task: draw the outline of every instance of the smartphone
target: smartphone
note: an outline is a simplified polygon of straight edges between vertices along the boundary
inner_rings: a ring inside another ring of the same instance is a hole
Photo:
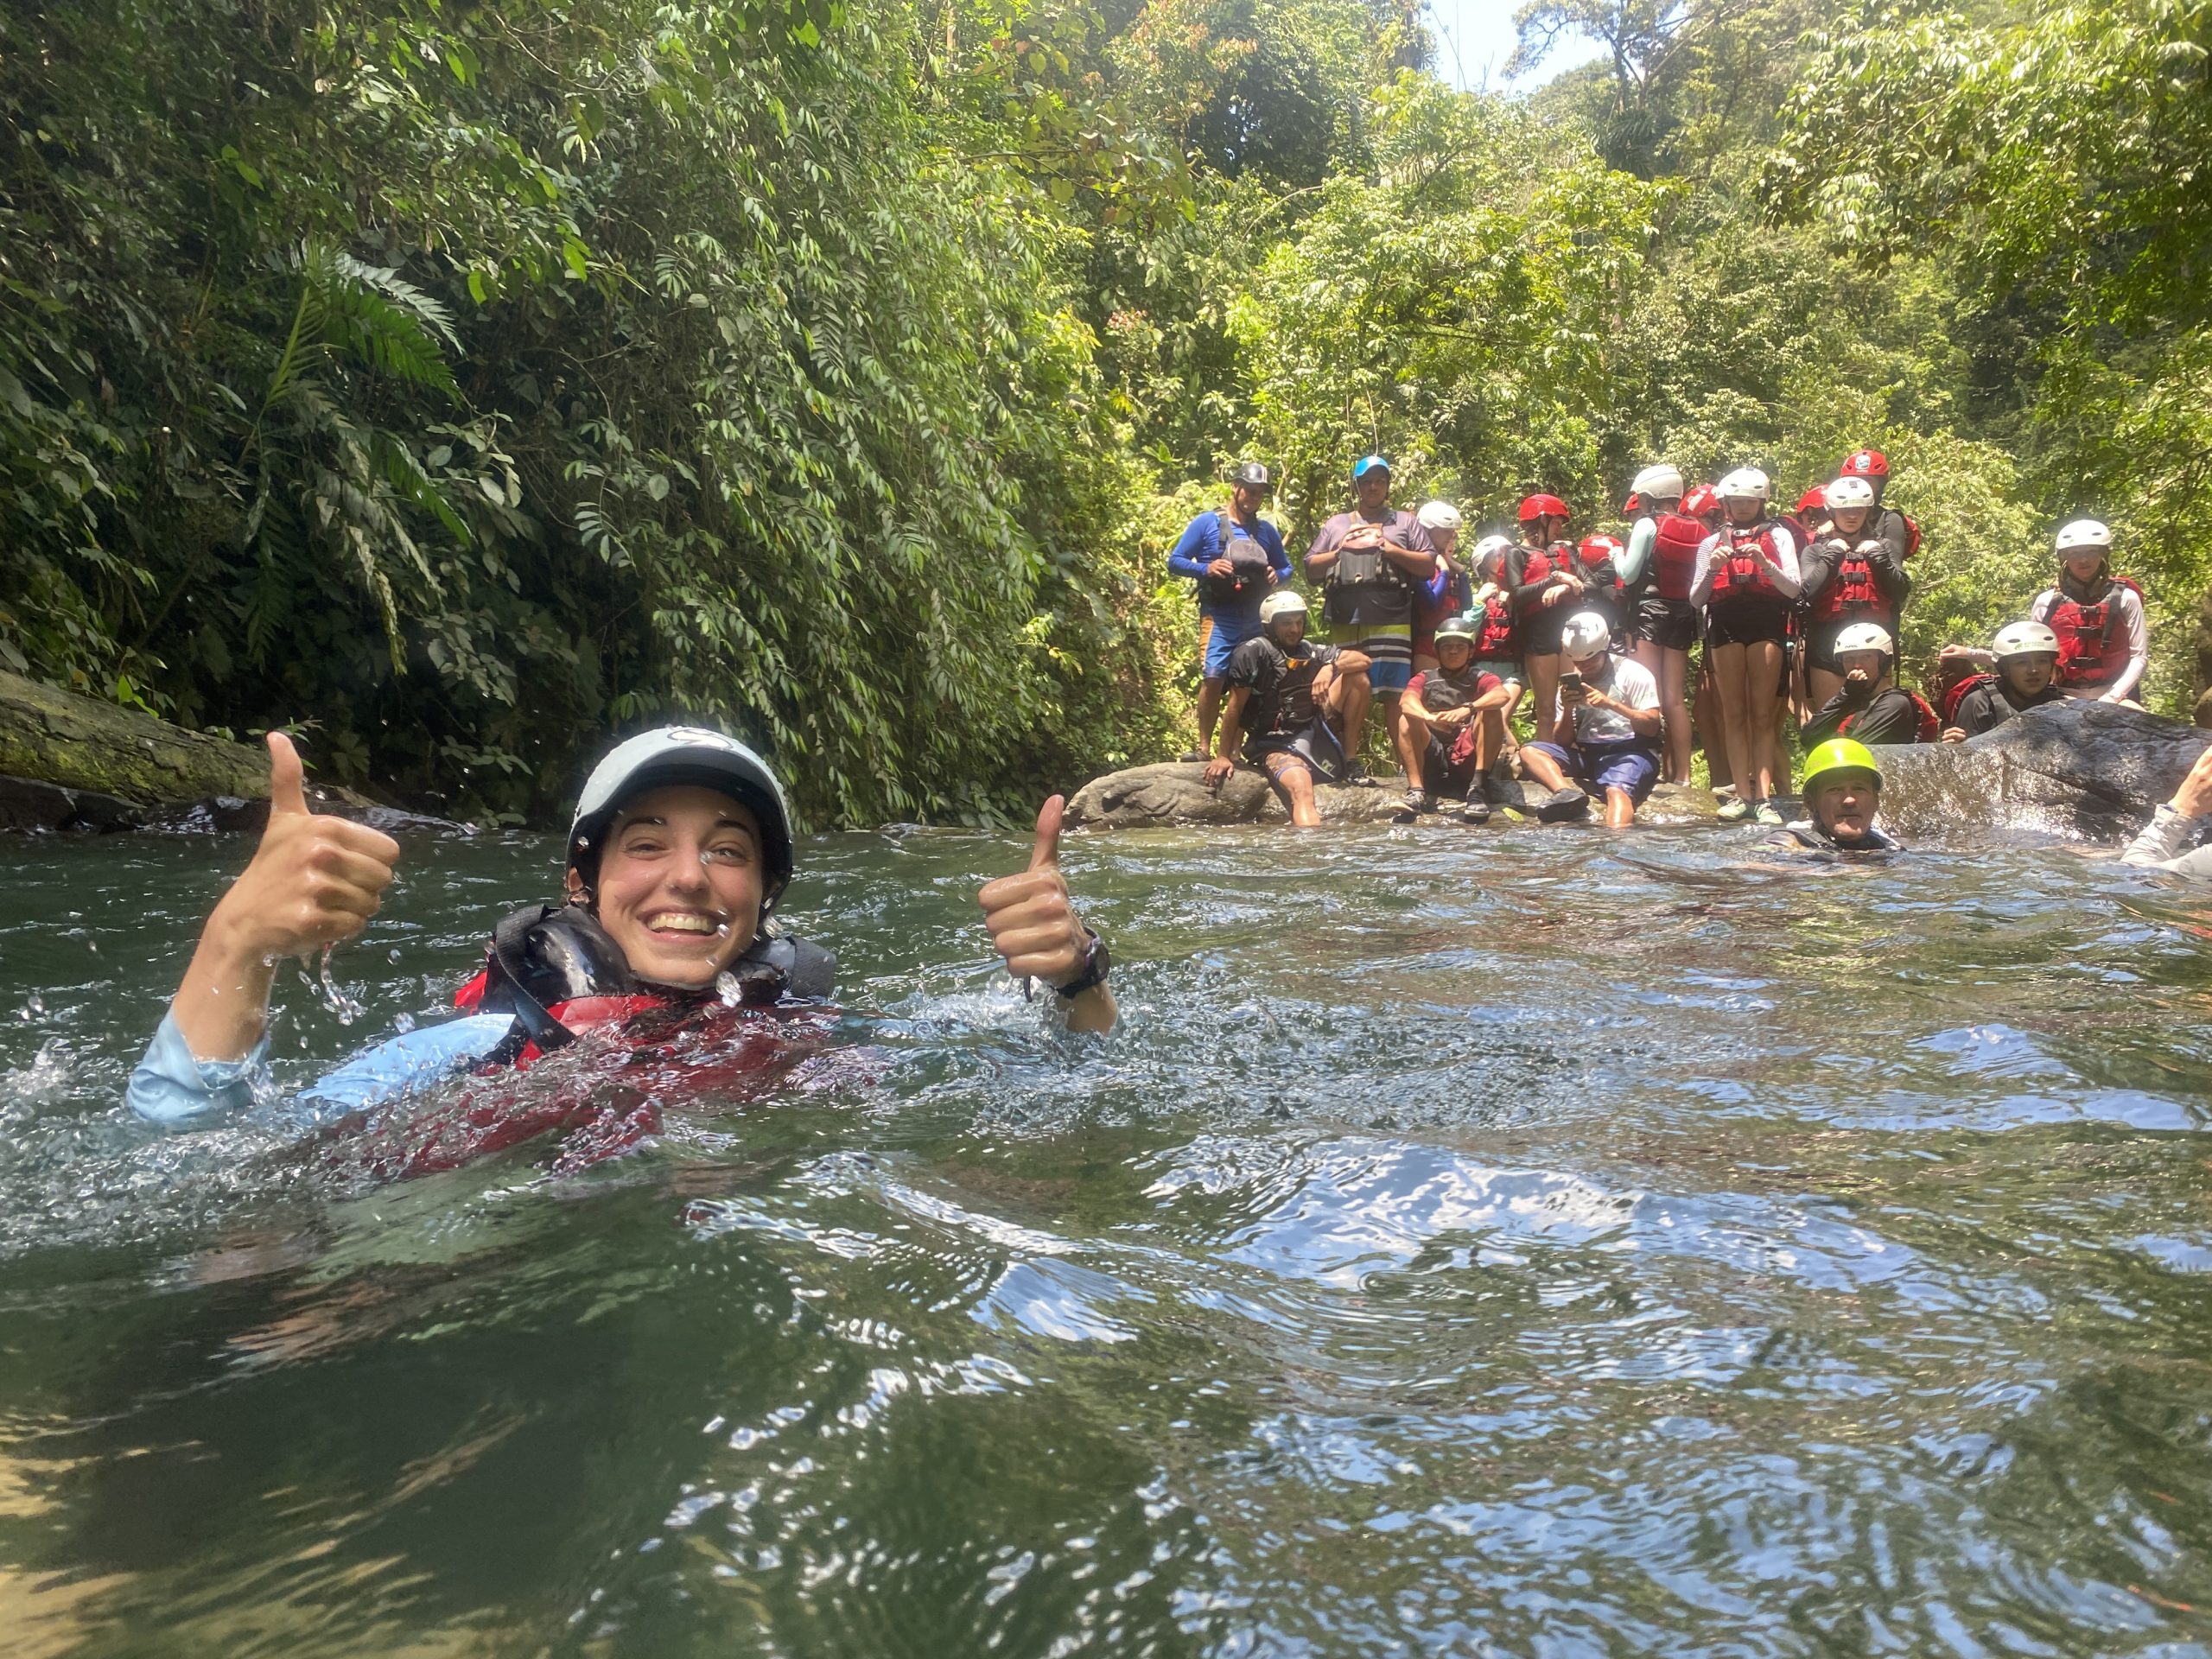
[[[1584,677],[1579,671],[1567,670],[1561,672],[1559,677],[1559,685],[1562,691],[1571,690],[1580,691],[1584,685]]]

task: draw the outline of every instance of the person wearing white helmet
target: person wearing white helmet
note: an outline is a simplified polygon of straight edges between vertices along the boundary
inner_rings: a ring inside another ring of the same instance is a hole
[[[1656,681],[1642,664],[1611,652],[1611,630],[1601,614],[1586,611],[1569,617],[1561,632],[1562,666],[1554,738],[1522,746],[1520,760],[1525,777],[1550,791],[1536,811],[1545,823],[1586,816],[1593,793],[1603,800],[1607,827],[1627,828],[1658,779],[1657,745],[1663,723]]]
[[[1169,574],[1194,582],[1199,606],[1201,683],[1196,709],[1199,747],[1182,757],[1186,761],[1203,761],[1209,755],[1229,658],[1236,646],[1259,631],[1258,609],[1266,594],[1292,580],[1291,563],[1278,528],[1261,516],[1273,486],[1268,467],[1249,460],[1230,473],[1229,505],[1199,513],[1188,523],[1166,558]]]
[[[1450,502],[1433,499],[1418,509],[1417,521],[1427,535],[1436,558],[1436,570],[1415,596],[1412,632],[1412,662],[1415,672],[1435,668],[1438,662],[1433,644],[1436,629],[1446,619],[1465,613],[1471,601],[1471,586],[1465,566],[1457,556],[1463,520],[1459,509]]]
[[[1853,624],[1872,623],[1896,638],[1912,585],[1901,550],[1877,534],[1871,518],[1876,509],[1875,488],[1866,478],[1848,474],[1829,483],[1822,493],[1825,505],[1809,526],[1810,541],[1802,561],[1809,703],[1815,709],[1826,704],[1842,687],[1843,673],[1835,660],[1835,639]]]
[[[1523,696],[1524,672],[1521,660],[1515,596],[1519,585],[1517,543],[1510,536],[1492,533],[1476,543],[1470,576],[1474,584],[1467,614],[1476,631],[1475,667],[1496,676],[1512,695],[1502,708],[1484,711],[1481,718],[1492,733],[1488,752],[1502,755],[1511,750],[1510,721]]]
[[[1787,788],[1786,762],[1777,764],[1774,720],[1783,683],[1784,650],[1791,612],[1802,588],[1796,538],[1768,509],[1772,487],[1765,473],[1748,467],[1729,473],[1714,486],[1724,512],[1723,523],[1700,547],[1700,569],[1689,596],[1692,603],[1704,607],[1707,657],[1719,705],[1723,738],[1736,794],[1719,810],[1726,822],[1748,817],[1778,827],[1783,817],[1772,802],[1778,779]]]
[[[1400,753],[1409,785],[1395,820],[1403,823],[1434,809],[1439,795],[1462,800],[1459,817],[1467,823],[1484,823],[1490,817],[1490,772],[1497,754],[1498,734],[1491,721],[1516,698],[1519,690],[1476,663],[1474,657],[1479,626],[1471,616],[1451,617],[1438,626],[1434,641],[1439,666],[1415,671],[1404,699],[1405,728]]]
[[[1850,624],[1839,633],[1834,643],[1835,659],[1842,672],[1842,683],[1834,696],[1815,710],[1801,729],[1808,750],[1827,740],[1846,735],[1866,745],[1934,742],[1939,734],[1937,714],[1917,693],[1895,683],[1896,647],[1891,634],[1875,623]]]
[[[2063,693],[2055,683],[2058,647],[2057,635],[2046,625],[2031,620],[2009,624],[1996,633],[1991,651],[1996,671],[1962,680],[1946,695],[1944,741],[1959,742],[1978,736],[2030,709],[2066,700]]]
[[[1216,789],[1231,775],[1241,748],[1243,758],[1264,770],[1288,804],[1294,825],[1312,828],[1321,823],[1315,792],[1316,778],[1336,783],[1351,782],[1356,768],[1351,755],[1370,702],[1370,658],[1360,650],[1314,642],[1308,634],[1309,614],[1305,600],[1295,592],[1280,591],[1263,602],[1262,632],[1239,646],[1230,661],[1217,752],[1206,766],[1205,779]]]
[[[2056,532],[2054,548],[2062,567],[2056,582],[2031,601],[2029,619],[2050,627],[2058,642],[2056,683],[2069,697],[2141,706],[2136,700],[2148,664],[2147,623],[2141,589],[2130,579],[2113,575],[2108,568],[2113,533],[2103,521],[2084,518],[2068,523]],[[1947,667],[1962,664],[1986,668],[1994,665],[1991,651],[1953,643],[1943,647],[1939,658]]]
[[[1659,462],[1637,474],[1623,512],[1635,515],[1624,553],[1617,566],[1630,614],[1632,654],[1655,677],[1661,688],[1666,778],[1682,785],[1689,782],[1693,746],[1692,717],[1688,702],[1689,655],[1697,638],[1698,613],[1687,597],[1695,568],[1695,554],[1707,531],[1680,512],[1685,485],[1680,468]]]
[[[465,1068],[526,1064],[569,1044],[592,1027],[829,995],[835,963],[829,951],[779,933],[770,920],[794,872],[791,823],[779,780],[748,747],[709,727],[679,725],[639,734],[618,746],[594,771],[579,800],[566,849],[563,902],[518,911],[497,928],[482,970],[455,1000],[472,1013],[388,1039],[302,1092],[313,1103],[362,1110]],[[153,1121],[181,1122],[266,1095],[269,1006],[276,963],[356,937],[377,912],[402,849],[380,831],[308,810],[300,760],[288,736],[272,732],[270,814],[251,861],[210,913],[179,989],[128,1087],[130,1107]],[[981,889],[985,924],[1010,971],[1057,988],[1072,1029],[1107,1030],[1116,1020],[1104,948],[1077,920],[1056,858],[1063,803],[1056,795],[1040,810],[1028,868]]]

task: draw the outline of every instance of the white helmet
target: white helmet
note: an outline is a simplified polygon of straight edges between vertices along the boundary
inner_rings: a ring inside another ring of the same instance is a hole
[[[569,836],[569,861],[589,875],[597,868],[598,846],[623,803],[648,790],[672,784],[700,784],[728,794],[750,809],[759,823],[768,879],[763,910],[770,909],[792,874],[791,819],[779,781],[759,754],[737,740],[707,728],[673,725],[636,734],[617,746],[592,771],[578,799]]]
[[[1491,557],[1511,552],[1518,545],[1512,537],[1500,534],[1493,534],[1484,537],[1474,545],[1473,560],[1478,569]]]
[[[1637,499],[1646,501],[1653,498],[1680,498],[1684,492],[1684,480],[1679,468],[1669,464],[1657,463],[1645,467],[1636,475],[1631,485],[1631,493]]]
[[[2056,633],[2045,624],[2033,620],[2023,620],[2008,625],[1996,634],[1993,646],[1993,656],[1999,662],[2013,657],[2045,653],[2056,654],[2060,648]]]
[[[1722,499],[1754,498],[1764,502],[1772,495],[1770,480],[1765,473],[1755,467],[1745,467],[1734,470],[1722,478],[1717,486],[1715,493]]]
[[[1462,517],[1459,510],[1452,504],[1440,499],[1428,501],[1421,507],[1417,515],[1418,522],[1425,530],[1457,531],[1461,527]]]
[[[1561,653],[1570,660],[1580,660],[1601,654],[1610,648],[1611,631],[1607,620],[1596,612],[1585,611],[1570,617],[1561,628]]]
[[[1890,633],[1879,625],[1872,623],[1857,623],[1845,627],[1837,634],[1832,650],[1836,656],[1859,652],[1877,652],[1887,656],[1894,656],[1894,642]]]
[[[1288,614],[1308,615],[1308,607],[1304,597],[1294,591],[1280,589],[1268,594],[1262,601],[1260,609],[1260,620],[1264,629],[1279,618]]]
[[[1867,479],[1853,475],[1839,478],[1824,487],[1824,503],[1828,511],[1873,506],[1876,499],[1873,486]]]
[[[2078,549],[2109,550],[2112,545],[2112,534],[2108,526],[2101,521],[2085,518],[2069,523],[2058,531],[2056,539],[2056,550],[2062,555]]]

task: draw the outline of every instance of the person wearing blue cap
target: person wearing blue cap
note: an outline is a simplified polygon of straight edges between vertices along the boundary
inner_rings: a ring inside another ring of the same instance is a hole
[[[1304,559],[1306,576],[1324,586],[1323,618],[1331,625],[1331,642],[1366,656],[1374,702],[1382,708],[1392,753],[1402,747],[1402,697],[1413,673],[1413,629],[1416,594],[1432,583],[1439,568],[1433,544],[1414,513],[1390,507],[1391,469],[1384,456],[1369,454],[1353,466],[1354,506],[1327,519],[1316,534]],[[1360,747],[1360,733],[1348,732],[1345,744],[1355,758]],[[1374,780],[1357,769],[1351,781],[1371,785]]]
[[[1230,658],[1236,647],[1260,632],[1260,607],[1268,594],[1292,579],[1292,568],[1279,530],[1259,515],[1273,484],[1267,467],[1256,461],[1246,461],[1231,473],[1230,506],[1201,513],[1190,521],[1167,556],[1169,574],[1196,582],[1201,626],[1201,685],[1197,705],[1198,748],[1182,756],[1186,763],[1209,760]]]

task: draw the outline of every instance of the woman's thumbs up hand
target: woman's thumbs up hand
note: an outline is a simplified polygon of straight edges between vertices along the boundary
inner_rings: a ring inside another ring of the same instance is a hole
[[[276,962],[354,937],[377,912],[401,850],[395,841],[374,829],[311,810],[305,798],[302,763],[288,735],[271,731],[267,739],[271,761],[270,816],[253,860],[214,907],[171,1010],[194,1056],[203,1060],[235,1059],[249,1051],[265,1025],[268,997]]]

